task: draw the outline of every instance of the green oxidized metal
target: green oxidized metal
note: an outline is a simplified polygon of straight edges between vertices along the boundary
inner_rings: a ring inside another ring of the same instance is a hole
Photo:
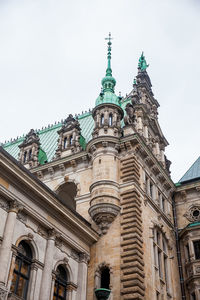
[[[139,59],[138,67],[141,71],[145,71],[149,65],[148,66],[144,55],[142,51],[141,57]]]
[[[95,292],[95,294],[98,300],[107,300],[109,298],[111,291],[111,290],[103,288],[99,288],[101,289],[96,289]]]
[[[112,103],[120,106],[120,101],[119,97],[115,95],[114,90],[115,84],[116,86],[116,81],[114,77],[112,77],[111,60],[111,44],[112,46],[111,39],[111,35],[109,32],[109,37],[105,39],[109,40],[108,41],[108,49],[107,60],[108,62],[106,71],[106,75],[102,80],[101,82],[102,86],[102,91],[99,96],[96,100],[95,106],[106,103]]]

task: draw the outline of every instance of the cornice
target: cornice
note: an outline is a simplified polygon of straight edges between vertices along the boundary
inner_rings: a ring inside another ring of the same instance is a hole
[[[74,160],[82,159],[83,157],[87,156],[88,153],[86,151],[82,151],[77,153],[76,153],[65,157],[54,160],[43,165],[41,165],[37,167],[31,169],[30,171],[33,173],[37,173],[39,171],[43,171],[51,167],[59,167],[59,165],[68,163]]]
[[[41,204],[45,207],[49,207],[54,213],[57,213],[65,216],[66,220],[71,226],[75,232],[80,232],[85,238],[90,240],[90,243],[97,241],[98,234],[90,227],[91,225],[81,216],[75,211],[71,210],[62,204],[58,196],[54,194],[51,190],[27,170],[23,167],[20,168],[16,163],[4,156],[0,152],[0,165],[9,173],[19,180],[30,189],[41,199],[43,199],[40,204]],[[0,186],[4,193],[6,195],[12,198],[16,199],[26,207],[27,207],[27,203],[22,203],[22,200],[17,197],[17,196],[12,194],[11,192]],[[33,215],[37,215],[39,213],[34,211]]]
[[[175,186],[173,182],[169,176],[166,171],[161,164],[153,154],[152,152],[143,140],[141,136],[140,137],[138,133],[134,133],[134,134],[129,135],[125,137],[121,138],[120,143],[120,144],[128,142],[135,140],[138,142],[134,144],[140,144],[143,148],[147,154],[147,156],[149,156],[153,162],[158,168],[160,172],[164,177],[166,181],[170,184],[172,189],[175,190]]]

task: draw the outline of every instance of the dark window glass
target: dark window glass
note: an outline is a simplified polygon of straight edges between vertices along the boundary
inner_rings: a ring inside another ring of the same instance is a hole
[[[101,288],[104,288],[109,289],[110,283],[110,272],[109,268],[105,267],[106,268],[102,268],[101,273]]]
[[[57,273],[54,288],[54,295],[53,300],[64,300],[66,299],[67,289],[67,274],[65,269],[61,264],[57,269]]]
[[[73,138],[74,137],[70,136],[70,145],[72,145],[72,142]]]
[[[67,137],[65,137],[64,140],[64,149],[66,149],[67,145]]]
[[[187,243],[186,248],[187,259],[190,261],[190,254],[189,249],[189,245]]]
[[[32,155],[32,149],[30,149],[29,152],[29,161],[31,159]]]
[[[12,282],[10,291],[12,292],[23,299],[27,299],[28,284],[29,284],[31,266],[32,256],[32,252],[30,247],[25,241],[21,241],[18,248],[18,253],[16,259]]]
[[[196,300],[196,296],[195,293],[192,293],[191,296],[191,300]]]
[[[196,241],[193,242],[195,255],[195,259],[200,259],[200,240]]]
[[[24,155],[23,161],[25,164],[27,156],[27,151],[26,152],[25,150]]]

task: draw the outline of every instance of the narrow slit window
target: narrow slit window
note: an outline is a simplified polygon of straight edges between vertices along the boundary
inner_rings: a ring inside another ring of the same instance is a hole
[[[104,123],[104,114],[102,114],[101,117],[101,125],[105,124]]]
[[[113,122],[113,118],[112,114],[109,114],[109,126],[112,126]]]
[[[200,259],[200,240],[196,241],[193,241],[195,255],[195,259]]]

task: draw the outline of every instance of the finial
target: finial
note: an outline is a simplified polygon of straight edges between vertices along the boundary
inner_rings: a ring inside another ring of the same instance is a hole
[[[139,59],[138,68],[139,69],[142,71],[146,71],[146,70],[149,65],[147,65],[147,64],[143,51]]]
[[[106,76],[112,76],[111,61],[111,45],[112,45],[111,41],[113,38],[112,39],[111,34],[109,31],[109,35],[106,39],[105,37],[105,40],[108,40],[107,46],[108,44],[108,53],[107,55],[108,63],[106,71]]]

